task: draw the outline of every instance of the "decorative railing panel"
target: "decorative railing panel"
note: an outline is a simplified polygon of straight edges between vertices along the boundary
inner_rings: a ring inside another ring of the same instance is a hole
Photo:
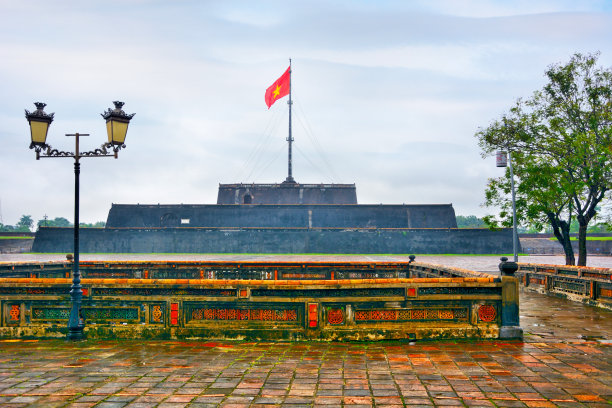
[[[206,279],[225,280],[229,279],[250,280],[308,280],[404,278],[410,277],[408,262],[311,262],[306,263],[294,262],[277,262],[272,265],[260,262],[249,261],[245,262],[176,261],[172,262],[161,261],[80,261],[80,270],[83,278],[120,279]],[[67,262],[35,262],[13,263],[0,262],[0,277],[45,278],[66,278],[70,276],[73,263]]]

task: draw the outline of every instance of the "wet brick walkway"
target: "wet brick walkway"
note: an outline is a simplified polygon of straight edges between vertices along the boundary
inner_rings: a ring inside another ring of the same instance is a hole
[[[524,342],[435,342],[331,343],[305,342],[271,343],[179,341],[89,341],[74,343],[62,340],[16,341],[0,341],[0,407],[91,407],[108,408],[131,407],[393,407],[444,406],[484,407],[612,407],[612,312],[538,294],[521,293],[521,322],[526,333]]]
[[[403,343],[347,344],[319,343],[279,343],[131,342],[105,342],[72,344],[61,341],[3,343],[0,358],[0,402],[2,406],[139,407],[368,407],[440,406],[499,407],[608,406],[612,398],[612,365],[610,347],[596,344],[539,343],[462,343],[446,342],[407,344]]]

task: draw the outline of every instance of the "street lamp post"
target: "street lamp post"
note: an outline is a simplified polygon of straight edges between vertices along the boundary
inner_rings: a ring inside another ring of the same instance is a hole
[[[75,152],[60,151],[52,148],[46,141],[49,126],[54,118],[54,113],[48,114],[44,112],[45,103],[35,102],[36,110],[32,112],[25,110],[26,117],[29,123],[31,132],[31,140],[30,149],[35,149],[37,161],[41,158],[61,158],[65,157],[74,158],[75,187],[74,222],[74,245],[73,278],[70,292],[71,298],[71,309],[68,324],[68,339],[78,340],[83,338],[85,324],[80,312],[82,297],[81,276],[79,268],[79,189],[80,159],[87,157],[111,157],[118,158],[119,149],[125,148],[125,141],[128,125],[134,114],[127,114],[122,110],[123,102],[114,101],[115,108],[106,110],[102,115],[106,122],[108,141],[99,148],[92,151],[80,152],[79,147],[79,137],[84,136],[89,136],[89,134],[76,133],[65,136],[75,136]]]
[[[513,227],[513,256],[514,262],[518,262],[518,233],[517,228],[516,205],[516,195],[514,181],[514,175],[512,163],[512,156],[510,150],[506,151],[497,151],[496,162],[497,167],[509,167],[511,185],[512,205]]]
[[[513,217],[513,258],[515,263],[518,262],[518,232],[517,227],[516,204],[516,194],[514,180],[514,175],[512,161],[512,155],[510,151],[508,151],[508,162],[510,174],[511,182],[512,203]]]
[[[514,176],[511,150],[508,144],[506,148],[508,156],[507,160],[507,164],[509,168],[511,185],[513,226],[513,254],[514,262],[518,262],[518,246],[519,246],[517,225],[516,204],[516,196],[514,180]],[[515,128],[511,127],[509,131],[508,127],[508,121],[505,115],[503,118],[503,125],[504,133],[512,132],[513,133],[515,132]],[[505,162],[502,166],[498,160],[498,167],[505,167]]]

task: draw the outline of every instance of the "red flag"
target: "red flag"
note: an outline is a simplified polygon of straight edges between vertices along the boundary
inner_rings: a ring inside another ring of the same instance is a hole
[[[290,90],[290,76],[291,72],[289,67],[282,76],[278,79],[266,90],[265,97],[265,102],[269,109],[278,99],[279,99],[289,94]]]

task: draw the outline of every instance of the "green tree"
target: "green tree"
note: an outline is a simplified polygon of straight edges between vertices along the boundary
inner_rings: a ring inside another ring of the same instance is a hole
[[[458,228],[486,228],[487,224],[483,220],[479,218],[474,215],[470,215],[466,216],[457,215],[456,220]]]
[[[0,223],[0,232],[10,232],[15,230],[14,226],[10,225],[5,225]]]
[[[73,227],[73,223],[65,218],[61,217],[57,217],[52,220],[47,219],[47,220],[43,219],[38,221],[38,227],[44,226],[53,227]],[[85,228],[105,228],[105,221],[99,221],[94,223],[80,223],[79,226]]]
[[[80,227],[89,228],[104,228],[105,226],[105,222],[101,221],[99,221],[95,223],[79,223]]]
[[[73,225],[70,221],[63,217],[57,217],[52,220],[48,219],[43,219],[38,221],[38,227],[44,226],[53,227],[72,227]]]
[[[554,234],[563,246],[566,254],[566,263],[574,264],[575,260],[569,237],[571,224],[574,219],[578,221],[578,265],[586,265],[586,236],[589,223],[596,217],[598,205],[608,197],[612,184],[612,70],[597,67],[598,54],[590,55],[575,54],[566,65],[551,65],[545,73],[548,81],[541,91],[536,91],[530,99],[519,99],[508,113],[485,129],[479,129],[476,134],[484,157],[500,149],[510,151],[515,172],[517,188],[517,214],[523,224],[542,226],[546,223],[551,226]],[[509,210],[509,171],[503,177],[489,180],[486,190],[485,206],[500,206],[499,218],[488,216],[487,222],[508,225]]]
[[[538,157],[523,151],[521,154],[513,154],[512,158],[514,173],[520,179],[516,183],[516,208],[518,220],[529,229],[540,231],[547,225],[551,227],[553,233],[564,248],[566,259],[566,264],[571,265],[575,264],[575,258],[570,238],[572,215],[569,204],[570,200],[564,197],[558,182],[554,180],[557,175],[557,170],[544,161],[539,161]],[[489,207],[496,207],[500,209],[499,218],[492,216],[485,216],[484,220],[488,225],[496,227],[512,227],[512,213],[510,173],[508,168],[503,177],[489,179],[485,193],[485,205]]]
[[[31,216],[29,215],[22,215],[19,221],[15,226],[15,230],[22,232],[31,232],[31,230],[34,224],[34,222]]]

